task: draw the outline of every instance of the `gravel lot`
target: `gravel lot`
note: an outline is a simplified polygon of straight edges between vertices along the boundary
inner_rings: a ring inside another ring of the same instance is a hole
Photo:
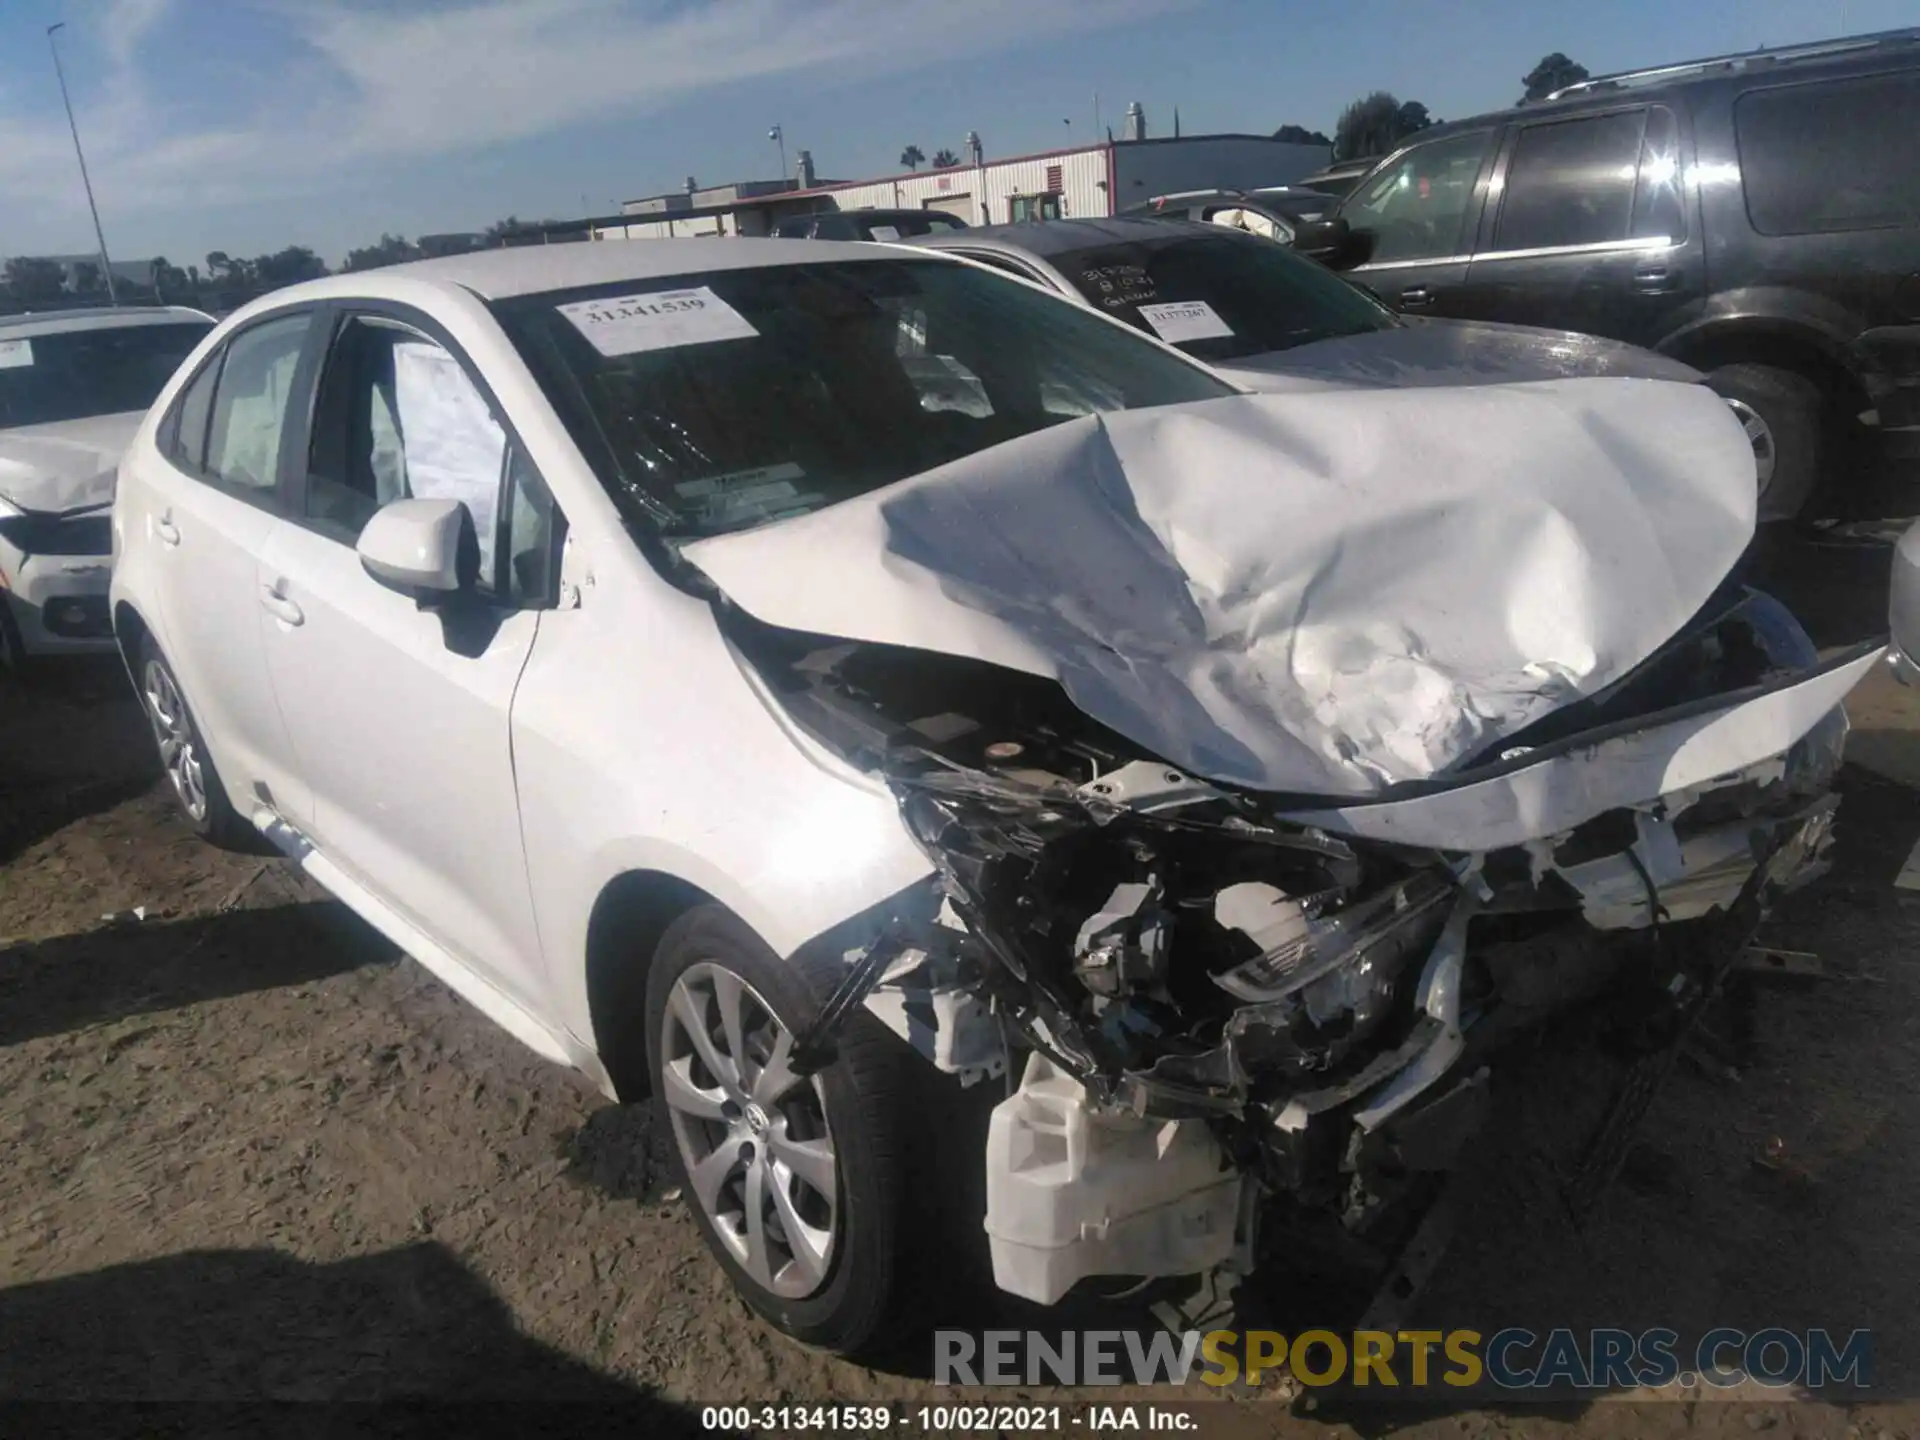
[[[118,671],[83,667],[0,688],[0,1373],[0,1399],[607,1399],[641,1406],[660,1433],[698,1422],[699,1402],[955,1399],[926,1385],[924,1343],[883,1368],[854,1367],[799,1349],[761,1326],[729,1292],[665,1180],[649,1124],[528,1054],[278,862],[209,851],[175,822],[149,768],[143,723]],[[1553,1180],[1612,1064],[1575,1029],[1553,1035],[1500,1076],[1501,1123],[1473,1206],[1416,1315],[1431,1326],[1813,1326],[1875,1329],[1875,1404],[1844,1412],[1818,1405],[1598,1404],[1558,1411],[1294,1411],[1276,1395],[1242,1395],[1219,1412],[1262,1433],[1739,1433],[1907,1435],[1920,1429],[1920,1350],[1912,1336],[1920,1269],[1920,968],[1920,899],[1890,884],[1920,830],[1920,717],[1907,695],[1876,683],[1861,697],[1836,872],[1777,914],[1764,938],[1821,957],[1828,978],[1754,987],[1752,1062],[1736,1076],[1684,1065],[1659,1098],[1624,1179],[1582,1230],[1569,1222]],[[1774,559],[1781,585],[1829,643],[1879,627],[1886,550],[1794,546]],[[983,1247],[955,1239],[918,1308],[978,1326],[1023,1318],[959,1283]],[[1314,1298],[1281,1287],[1263,1301],[1282,1313],[1312,1311]]]

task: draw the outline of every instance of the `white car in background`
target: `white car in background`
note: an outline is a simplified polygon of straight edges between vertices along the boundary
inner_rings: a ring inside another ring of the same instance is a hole
[[[0,670],[33,656],[113,650],[106,600],[111,559],[109,517],[115,467],[147,408],[186,356],[214,326],[213,317],[182,307],[122,307],[0,317]]]
[[[262,835],[513,1035],[625,1100],[652,1092],[706,1242],[754,1309],[804,1341],[855,1351],[883,1332],[929,1178],[904,1168],[912,1126],[892,1066],[917,1054],[960,1084],[1002,1078],[983,1165],[993,1276],[1008,1291],[1051,1303],[1082,1279],[1244,1271],[1270,1200],[1360,1229],[1416,1203],[1474,1128],[1492,1044],[1602,990],[1643,981],[1660,1016],[1707,995],[1763,903],[1819,868],[1847,693],[1875,653],[1821,659],[1779,606],[1722,583],[1753,529],[1752,463],[1738,423],[1700,386],[1629,378],[1252,397],[1152,337],[978,266],[889,246],[725,239],[501,249],[282,289],[228,318],[167,387],[128,451],[114,508],[113,623],[185,816],[215,841]],[[1664,943],[1649,968],[1631,940],[1657,917]]]

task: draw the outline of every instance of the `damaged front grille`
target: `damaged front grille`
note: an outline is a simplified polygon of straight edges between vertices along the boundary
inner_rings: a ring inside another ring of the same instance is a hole
[[[873,1005],[941,1066],[974,1079],[1024,1047],[1036,1096],[1071,1081],[1103,1124],[1201,1125],[1239,1174],[1360,1228],[1419,1176],[1447,1169],[1486,1108],[1484,1056],[1509,1038],[1620,984],[1623,971],[1652,973],[1662,924],[1728,910],[1756,884],[1756,867],[1790,837],[1791,864],[1768,884],[1787,889],[1818,870],[1845,719],[1835,710],[1783,756],[1511,847],[1468,852],[1350,837],[1282,818],[1280,798],[1237,791],[1181,773],[1075,709],[1058,683],[976,661],[773,629],[721,605],[728,636],[800,729],[893,790],[904,825],[935,870],[914,910],[943,922],[890,926],[849,953],[848,994],[910,972],[919,991]],[[1600,728],[1623,726],[1682,670],[1685,705],[1764,684],[1809,662],[1805,638],[1773,602],[1748,594],[1724,599],[1614,690],[1567,708]],[[1519,766],[1529,745],[1586,743],[1571,719],[1515,736],[1483,765]]]

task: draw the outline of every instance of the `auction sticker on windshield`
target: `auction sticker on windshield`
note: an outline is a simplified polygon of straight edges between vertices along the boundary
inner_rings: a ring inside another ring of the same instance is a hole
[[[1171,344],[1207,339],[1232,337],[1234,332],[1205,301],[1147,303],[1139,306],[1137,311],[1161,339]]]
[[[556,307],[605,358],[635,353],[758,336],[758,332],[743,316],[706,286],[577,302]]]
[[[31,341],[26,338],[8,341],[0,341],[0,369],[22,368],[31,367],[34,363]]]

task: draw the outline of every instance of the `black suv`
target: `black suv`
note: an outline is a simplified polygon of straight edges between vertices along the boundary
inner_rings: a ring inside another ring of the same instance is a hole
[[[1579,331],[1648,346],[1703,370],[1747,426],[1761,474],[1763,519],[1797,514],[1820,473],[1823,450],[1855,416],[1920,439],[1920,29],[1692,62],[1585,81],[1511,110],[1433,128],[1376,166],[1330,217],[1301,226],[1294,245],[1363,282],[1394,307],[1421,315],[1467,317]]]
[[[929,209],[915,210],[866,209],[850,211],[821,211],[780,220],[772,232],[776,238],[870,241],[889,241],[968,228],[963,220],[944,211]]]

